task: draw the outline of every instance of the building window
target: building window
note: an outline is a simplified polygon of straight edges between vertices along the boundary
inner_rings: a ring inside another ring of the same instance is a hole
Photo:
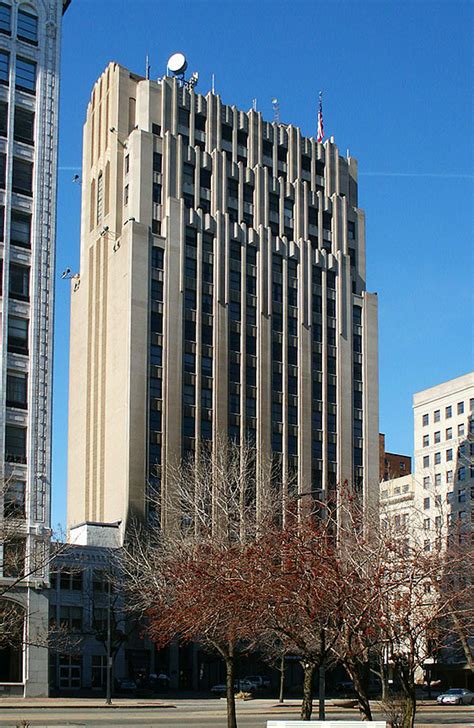
[[[0,189],[5,189],[6,177],[6,154],[2,153],[0,153]]]
[[[8,103],[1,100],[0,105],[0,136],[6,137],[8,130]]]
[[[26,409],[27,405],[27,373],[12,371],[7,372],[7,381],[6,406]]]
[[[27,462],[26,445],[26,439],[27,431],[25,427],[7,424],[5,430],[5,460],[9,462],[24,464]]]
[[[0,3],[0,33],[10,35],[11,29],[11,6],[5,3]]]
[[[82,672],[82,657],[60,656],[59,661],[59,688],[66,689],[80,689],[82,682],[81,678]]]
[[[453,451],[452,449],[448,449],[447,451],[446,449],[446,461],[452,461],[453,459]]]
[[[464,412],[464,402],[459,402],[457,405],[457,414],[463,414]]]
[[[459,482],[465,480],[466,476],[466,468],[463,466],[461,466],[458,470],[457,478]]]
[[[26,543],[26,539],[15,538],[11,540],[3,543],[3,576],[10,578],[17,578],[24,575],[25,569]]]
[[[21,40],[34,45],[37,45],[38,41],[38,18],[34,15],[23,10],[18,10],[17,27],[17,37]]]
[[[99,225],[101,223],[103,216],[103,176],[102,172],[98,175],[97,185],[97,189],[96,212],[96,225]]]
[[[458,425],[458,429],[457,431],[458,437],[461,437],[465,435],[465,427],[464,423]]]
[[[10,242],[18,247],[29,248],[31,247],[31,215],[18,211],[12,210],[11,214],[10,235]]]
[[[4,51],[0,51],[0,84],[8,85],[9,81],[9,54]]]
[[[434,410],[434,422],[439,422],[440,420],[440,410],[436,410],[435,412]]]
[[[428,476],[424,476],[423,479],[423,485],[424,489],[428,489],[430,485],[430,477]]]
[[[423,503],[423,508],[426,510],[430,508],[430,499],[429,497],[425,497]]]
[[[28,354],[28,320],[26,319],[14,317],[9,317],[8,324],[8,351],[12,353],[23,354]]]
[[[92,658],[91,676],[92,678],[92,688],[100,688],[104,687],[106,683],[107,665],[107,659],[106,655],[93,655]]]
[[[5,488],[4,495],[4,516],[14,518],[25,518],[25,498],[26,484],[24,481],[14,480],[8,482]]]
[[[441,439],[441,435],[440,431],[436,431],[434,434],[434,443],[436,444],[440,443]]]
[[[80,570],[60,570],[60,589],[68,591],[82,591],[83,579],[83,572]]]
[[[429,446],[429,435],[423,435],[423,447],[425,447]]]
[[[446,418],[451,418],[452,416],[452,406],[447,406],[445,409],[445,414]]]
[[[33,172],[33,163],[26,160],[20,159],[15,157],[13,160],[13,168],[12,187],[13,191],[23,195],[32,196]]]
[[[34,129],[35,113],[18,106],[15,107],[14,130],[14,139],[17,141],[32,145],[34,141]]]
[[[442,463],[441,462],[441,454],[442,453],[438,452],[434,454],[434,461],[435,465]]]
[[[35,93],[36,87],[36,63],[20,57],[17,57],[16,64],[16,87],[29,93]]]
[[[452,483],[453,481],[453,472],[452,470],[448,470],[447,472],[446,470],[446,482],[448,483]]]
[[[19,265],[11,263],[10,265],[9,288],[9,296],[13,299],[25,301],[29,301],[29,287],[30,271],[29,267]]]
[[[448,440],[452,439],[453,433],[453,431],[451,427],[446,429],[446,440]]]
[[[435,485],[437,486],[441,485],[441,475],[442,474],[438,473],[436,474],[435,475]]]
[[[425,468],[429,467],[429,455],[425,455],[427,456],[423,456],[423,467]]]

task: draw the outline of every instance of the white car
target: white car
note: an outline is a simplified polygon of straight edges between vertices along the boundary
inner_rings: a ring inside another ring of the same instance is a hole
[[[255,687],[252,683],[245,679],[241,680],[236,680],[234,683],[234,692],[251,692],[255,690]],[[227,688],[225,683],[221,683],[211,687],[211,692],[216,695],[223,696],[226,694]]]
[[[270,687],[270,680],[266,677],[258,675],[253,675],[249,676],[244,676],[244,680],[252,684],[255,689],[259,690]]]
[[[466,689],[456,688],[452,688],[438,696],[437,701],[439,704],[454,705],[474,705],[474,693]]]

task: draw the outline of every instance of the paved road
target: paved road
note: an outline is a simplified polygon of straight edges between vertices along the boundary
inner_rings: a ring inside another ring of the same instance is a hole
[[[120,726],[137,726],[137,728],[226,728],[226,706],[223,700],[202,700],[186,701],[182,700],[175,703],[175,707],[152,707],[111,709],[107,708],[38,708],[0,709],[0,725],[15,728],[19,726],[69,728]],[[274,708],[271,701],[257,700],[238,704],[238,718],[239,728],[265,728],[267,719],[298,719],[298,712],[296,706],[288,709]],[[418,713],[417,722],[420,726],[425,725],[474,727],[474,707],[445,707],[423,706]],[[357,719],[357,714],[352,711],[340,711],[330,710],[327,719],[346,720]]]

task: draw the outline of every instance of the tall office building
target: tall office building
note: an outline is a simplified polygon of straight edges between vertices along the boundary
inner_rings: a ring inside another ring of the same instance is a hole
[[[0,300],[1,337],[0,342],[1,379],[0,416],[1,453],[0,460],[2,495],[0,499],[2,535],[0,593],[25,607],[24,630],[16,644],[5,645],[5,638],[0,644],[0,682],[3,693],[30,695],[48,694],[48,651],[37,645],[45,638],[48,622],[47,598],[43,589],[49,578],[43,554],[49,543],[50,509],[50,474],[53,286],[56,204],[59,59],[62,15],[71,0],[30,0],[26,3],[5,1],[0,3],[0,248],[3,283]],[[31,574],[15,588],[8,588],[23,574]]]
[[[120,521],[125,525],[130,509],[142,514],[147,510],[146,487],[166,493],[163,464],[190,455],[202,441],[217,442],[219,437],[255,442],[262,463],[274,452],[287,472],[295,473],[298,490],[327,496],[346,480],[369,497],[378,493],[378,387],[376,295],[366,293],[365,227],[363,212],[358,208],[356,159],[342,157],[332,139],[321,145],[292,125],[265,122],[258,111],[242,112],[211,92],[204,97],[175,77],[149,81],[112,62],[93,87],[84,130],[82,219],[80,275],[72,287],[68,500],[68,526],[87,521]],[[167,518],[163,507],[156,517]]]

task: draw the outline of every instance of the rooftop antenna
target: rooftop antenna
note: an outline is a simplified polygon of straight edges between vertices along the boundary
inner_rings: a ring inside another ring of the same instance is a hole
[[[167,75],[169,71],[182,82],[184,81],[184,74],[187,68],[187,61],[183,53],[177,52],[172,55],[168,60],[167,65]]]
[[[150,71],[149,56],[147,52],[146,57],[145,66],[146,64],[145,72],[145,76],[146,80],[149,80],[150,76]]]
[[[213,73],[211,77],[211,90],[212,94],[215,94],[215,74]]]
[[[257,110],[257,98],[254,98],[252,101],[252,110],[256,112]]]
[[[280,123],[280,107],[279,102],[277,98],[273,98],[272,101],[272,105],[274,113],[274,122],[278,124]]]

